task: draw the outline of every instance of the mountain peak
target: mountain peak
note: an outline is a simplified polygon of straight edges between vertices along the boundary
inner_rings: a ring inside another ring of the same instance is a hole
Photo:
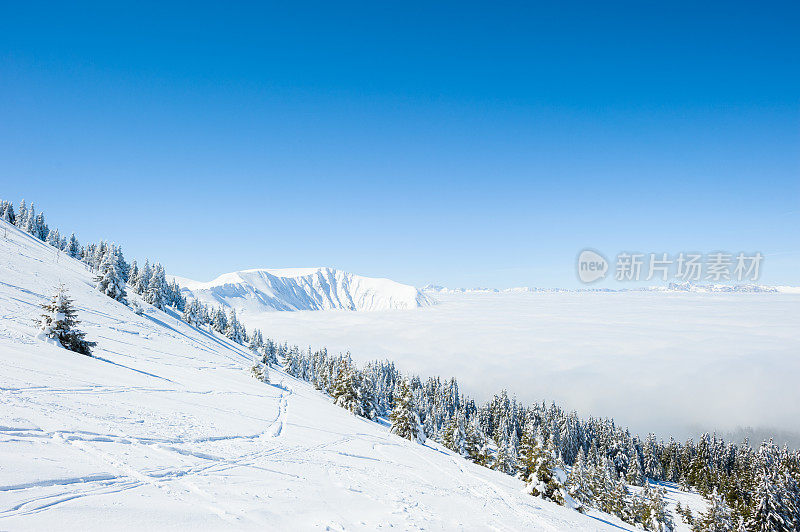
[[[310,268],[258,269],[242,270],[223,274],[208,282],[202,282],[176,277],[185,294],[213,306],[230,307],[247,314],[271,311],[320,310],[340,309],[344,310],[365,311],[408,309],[432,305],[435,301],[416,288],[387,279],[366,277],[328,267]]]

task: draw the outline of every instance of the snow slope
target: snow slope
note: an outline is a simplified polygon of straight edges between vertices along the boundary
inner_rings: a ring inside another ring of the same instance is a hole
[[[403,529],[614,530],[631,527],[602,514],[584,515],[523,494],[521,481],[470,463],[433,444],[417,445],[390,434],[385,426],[358,418],[331,404],[327,397],[276,369],[271,370],[272,386],[261,383],[247,375],[251,357],[244,349],[212,333],[184,325],[174,315],[148,308],[142,317],[96,291],[84,266],[8,225],[8,237],[0,240],[0,530],[238,529],[367,530],[391,526]],[[93,359],[34,340],[37,306],[62,282],[74,298],[87,338],[98,342]]]
[[[385,279],[365,277],[331,268],[307,268],[303,269],[251,269],[224,274],[209,282],[199,282],[179,277],[175,277],[183,289],[184,294],[211,305],[236,308],[237,312],[252,314],[269,311],[320,310],[338,309],[364,311],[416,308],[433,304],[433,300],[414,287]]]

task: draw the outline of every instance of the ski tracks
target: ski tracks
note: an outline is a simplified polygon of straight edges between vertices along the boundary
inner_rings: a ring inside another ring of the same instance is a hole
[[[284,432],[289,408],[289,398],[293,393],[293,389],[282,382],[274,387],[280,388],[276,417],[260,433],[189,439],[152,439],[90,433],[81,431],[61,431],[47,432],[34,428],[0,427],[5,435],[72,446],[96,460],[108,465],[119,474],[99,474],[70,478],[45,480],[0,487],[0,492],[20,492],[51,487],[61,487],[62,491],[26,498],[0,511],[0,519],[37,513],[78,498],[109,494],[146,486],[162,490],[171,498],[190,504],[200,503],[208,511],[230,523],[248,523],[262,527],[269,524],[227,506],[216,496],[203,489],[192,477],[238,467],[255,467],[255,462],[275,452],[274,447],[228,457],[224,457],[185,448],[181,446],[237,440],[257,442],[280,437]],[[144,471],[132,464],[129,457],[138,453],[129,451],[109,452],[101,448],[102,444],[122,445],[130,449],[137,448],[144,453],[148,450],[160,452],[173,462],[176,455],[205,461],[184,467],[169,468],[165,471]]]

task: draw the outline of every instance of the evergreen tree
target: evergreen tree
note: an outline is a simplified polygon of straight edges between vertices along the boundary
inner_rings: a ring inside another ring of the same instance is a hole
[[[527,484],[526,491],[531,495],[563,505],[570,503],[573,508],[581,506],[568,494],[564,485],[567,479],[563,469],[559,467],[548,440],[543,447],[535,437],[532,442],[528,458],[529,462],[526,467],[531,473],[524,479]]]
[[[779,532],[796,530],[794,527],[793,518],[785,504],[783,498],[782,487],[774,470],[774,456],[771,442],[762,444],[758,458],[758,479],[755,492],[753,496],[753,510],[747,525],[748,530],[755,532]]]
[[[268,384],[270,383],[269,372],[268,368],[262,364],[254,357],[253,364],[251,367],[251,375],[258,380],[264,383]]]
[[[459,454],[465,454],[466,440],[466,436],[464,428],[464,423],[463,416],[460,412],[457,414],[452,416],[444,430],[442,437],[442,444],[447,448]]]
[[[590,476],[586,466],[586,461],[585,454],[581,448],[568,476],[567,481],[567,490],[570,495],[584,506],[593,506],[594,492]]]
[[[61,242],[61,238],[57,228],[49,230],[46,239],[47,243],[56,248],[60,249]]]
[[[131,263],[129,267],[128,277],[127,282],[131,287],[135,287],[139,273],[139,271],[136,259],[134,259]]]
[[[362,374],[358,380],[357,392],[361,407],[361,414],[364,418],[375,420],[378,416],[378,412],[379,406],[376,398],[374,381]]]
[[[36,212],[35,207],[33,202],[32,202],[28,211],[23,230],[32,235],[35,235],[36,231]]]
[[[236,343],[243,344],[245,340],[245,336],[243,333],[243,327],[239,321],[236,314],[235,309],[231,308],[229,318],[227,323],[227,327],[223,333],[231,340]]]
[[[477,453],[474,462],[477,464],[488,468],[492,462],[492,458],[490,449],[488,444],[488,440],[484,438],[480,441]]]
[[[391,432],[403,438],[419,442],[424,441],[424,434],[420,429],[420,420],[414,409],[414,400],[412,392],[406,379],[401,379],[398,384],[398,390],[390,417],[391,425]]]
[[[112,246],[107,249],[102,262],[99,268],[99,274],[94,278],[97,285],[97,289],[104,294],[124,304],[127,304],[125,287],[125,283],[118,269],[119,262],[116,248]]]
[[[47,241],[49,229],[45,221],[44,214],[41,212],[37,214],[34,222],[33,235],[37,238],[42,241]]]
[[[477,463],[478,461],[478,457],[482,447],[482,438],[477,416],[473,416],[466,424],[465,431],[464,455],[468,458]]]
[[[340,370],[335,379],[332,387],[331,394],[334,400],[335,404],[357,415],[363,415],[361,401],[358,395],[357,387],[358,389],[357,377],[351,365],[348,363]]]
[[[512,475],[516,473],[517,469],[517,460],[516,453],[508,438],[500,444],[491,468],[504,473]]]
[[[165,306],[165,295],[166,281],[164,271],[160,264],[156,263],[150,276],[146,291],[144,295],[146,301],[157,308],[162,310]]]
[[[73,232],[69,239],[66,250],[67,253],[70,257],[78,259],[80,258],[80,246],[76,236]]]
[[[28,230],[27,229],[28,221],[28,212],[25,201],[23,198],[20,203],[19,210],[15,221],[18,228],[24,231]]]
[[[134,290],[139,294],[143,295],[146,293],[151,281],[152,271],[148,260],[147,258],[145,264],[139,272],[134,286]]]
[[[13,206],[13,202],[7,201],[3,202],[2,213],[2,219],[10,224],[15,225],[16,217]]]
[[[693,529],[697,532],[727,532],[735,529],[734,522],[730,509],[721,495],[715,489],[711,495],[710,504],[707,512],[701,514],[694,519],[694,524]]]
[[[85,334],[76,328],[80,322],[76,319],[77,314],[71,300],[62,284],[49,302],[40,305],[45,312],[40,318],[40,337],[54,340],[63,348],[82,354],[91,356],[91,349],[97,343],[85,340]]]
[[[639,462],[638,455],[636,455],[634,450],[634,454],[631,458],[628,466],[628,470],[626,474],[626,482],[631,485],[637,486],[641,486],[645,483],[644,478]]]

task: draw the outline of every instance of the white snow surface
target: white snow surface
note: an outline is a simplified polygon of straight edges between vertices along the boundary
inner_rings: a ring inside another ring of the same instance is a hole
[[[5,530],[374,530],[378,528],[445,530],[628,530],[632,528],[604,514],[586,515],[522,494],[523,484],[517,479],[474,465],[430,442],[420,446],[390,434],[386,426],[352,416],[310,386],[272,368],[270,386],[250,378],[251,353],[219,336],[187,325],[172,315],[143,304],[142,316],[98,292],[84,266],[8,225],[8,237],[0,241],[0,529]],[[59,283],[64,283],[76,305],[87,339],[98,342],[92,359],[37,340],[34,318]]]
[[[223,274],[209,282],[200,282],[175,276],[187,297],[194,297],[205,303],[215,306],[231,307],[244,314],[254,314],[267,311],[324,310],[338,309],[358,311],[371,311],[416,308],[433,304],[434,300],[414,287],[387,279],[366,277],[331,268],[315,268],[273,269],[252,269]]]

